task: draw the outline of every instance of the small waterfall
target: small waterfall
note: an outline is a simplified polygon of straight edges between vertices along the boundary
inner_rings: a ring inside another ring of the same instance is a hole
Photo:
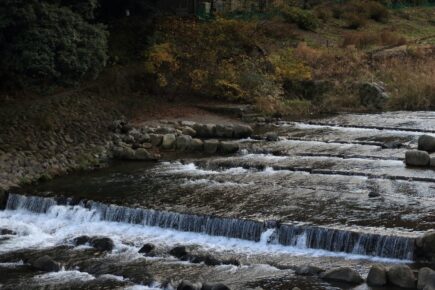
[[[38,213],[45,213],[54,217],[66,217],[77,222],[88,221],[104,221],[119,222],[171,229],[180,231],[202,233],[210,235],[254,241],[264,244],[278,244],[305,249],[320,249],[328,251],[379,257],[412,260],[413,256],[415,239],[410,237],[385,235],[305,225],[278,224],[279,222],[269,221],[263,222],[250,220],[178,213],[148,209],[132,208],[91,201],[83,201],[79,202],[66,199],[58,199],[10,194],[5,209],[12,210],[18,210],[22,209]]]
[[[342,252],[362,255],[401,259],[413,259],[414,239],[400,236],[394,236],[355,232],[351,231],[311,226],[282,225],[279,229],[279,243],[285,245],[303,248],[319,249],[336,252]]]

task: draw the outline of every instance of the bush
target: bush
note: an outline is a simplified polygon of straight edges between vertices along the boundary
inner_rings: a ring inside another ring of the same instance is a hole
[[[0,63],[0,77],[3,82],[3,86],[13,87],[17,86],[32,86],[45,87],[55,85],[73,85],[82,80],[96,77],[105,65],[107,57],[107,33],[101,25],[88,22],[94,7],[85,5],[94,3],[96,1],[79,1],[72,6],[64,6],[54,1],[47,2],[34,0],[21,1],[11,0],[2,0],[0,4],[0,52],[2,56]],[[82,15],[73,11],[81,11]]]
[[[373,31],[348,32],[344,34],[342,47],[346,47],[352,45],[358,48],[366,48],[374,45],[391,46],[401,45],[406,44],[406,40],[404,37],[397,33],[385,30],[381,32]]]
[[[389,11],[385,6],[380,3],[371,1],[366,4],[367,5],[367,9],[368,17],[373,20],[384,23],[388,22],[389,17],[390,15]]]
[[[358,29],[363,27],[366,25],[367,21],[365,17],[355,13],[348,13],[344,15],[344,16],[346,23],[346,27],[350,29]]]
[[[309,30],[314,31],[318,26],[319,25],[318,20],[314,14],[310,11],[301,9],[296,7],[287,7],[289,8],[284,8],[282,12],[284,17],[288,22],[297,24],[299,28],[306,30]]]

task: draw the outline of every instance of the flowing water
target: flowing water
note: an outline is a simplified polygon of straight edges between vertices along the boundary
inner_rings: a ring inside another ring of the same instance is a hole
[[[258,132],[276,131],[281,139],[275,142],[240,140],[241,152],[235,156],[205,157],[186,156],[181,160],[170,160],[157,163],[115,163],[109,167],[92,172],[76,173],[9,194],[5,210],[0,211],[0,229],[9,229],[17,234],[0,236],[0,283],[6,289],[55,287],[70,289],[85,288],[170,289],[166,282],[181,280],[223,282],[235,289],[290,289],[297,286],[303,289],[369,289],[367,285],[353,286],[330,283],[315,277],[296,276],[294,270],[299,266],[310,265],[328,269],[341,266],[351,267],[365,276],[373,263],[391,264],[404,263],[417,267],[414,249],[415,239],[427,231],[435,228],[435,170],[405,167],[403,160],[405,151],[416,147],[417,138],[422,134],[435,134],[435,114],[430,112],[395,112],[375,115],[347,115],[307,122],[282,122],[258,128]],[[65,268],[59,273],[37,273],[28,266],[27,258],[50,252]],[[177,259],[167,253],[176,245],[186,246],[197,256],[211,255],[220,261],[237,260],[241,264],[225,263],[210,265]],[[110,237],[116,245],[111,254],[102,254],[87,245],[75,247],[72,239],[82,235]],[[147,242],[157,246],[152,258],[137,252]]]

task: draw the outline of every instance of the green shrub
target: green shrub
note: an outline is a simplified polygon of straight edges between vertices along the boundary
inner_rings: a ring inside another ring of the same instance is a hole
[[[310,30],[314,31],[318,26],[319,25],[317,17],[310,11],[301,9],[296,7],[290,7],[283,9],[282,13],[284,17],[288,22],[297,24],[299,28],[306,30]]]

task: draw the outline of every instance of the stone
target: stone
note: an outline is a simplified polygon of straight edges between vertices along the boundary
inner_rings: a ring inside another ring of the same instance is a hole
[[[381,195],[378,191],[372,190],[371,190],[368,195],[369,198],[373,198],[381,196]]]
[[[186,151],[189,149],[192,139],[192,137],[188,135],[180,135],[182,136],[178,136],[176,140],[176,149],[179,151]]]
[[[162,145],[161,145],[163,149],[173,149],[175,145],[176,141],[176,136],[173,134],[167,134],[163,136]]]
[[[324,270],[315,266],[305,265],[296,268],[295,272],[297,275],[306,276],[314,276],[318,275],[323,272],[324,272]]]
[[[302,290],[298,287],[293,287],[292,290]]]
[[[204,263],[205,265],[212,266],[222,265],[223,263],[217,259],[209,255],[199,255],[191,257],[190,262],[193,263]]]
[[[110,238],[104,237],[94,237],[89,240],[89,244],[96,249],[102,252],[108,252],[112,251],[114,247],[114,243]]]
[[[323,279],[336,281],[349,283],[354,284],[360,284],[364,281],[362,277],[361,277],[359,273],[352,269],[347,267],[340,267],[342,268],[338,268],[326,271],[321,276]]]
[[[173,128],[169,127],[158,127],[160,128],[156,128],[155,132],[159,134],[173,134],[177,131]]]
[[[217,124],[215,130],[215,136],[219,138],[232,138],[234,130],[232,126],[228,125],[223,125]]]
[[[415,276],[413,272],[409,266],[405,265],[394,265],[388,269],[387,274],[389,284],[403,288],[415,288],[416,284],[416,281]]]
[[[269,132],[267,133],[266,134],[265,139],[268,141],[278,141],[278,134],[275,132]]]
[[[231,154],[235,153],[239,151],[239,144],[234,142],[220,142],[219,149],[221,153],[226,154]]]
[[[359,94],[361,106],[362,105],[369,108],[378,109],[382,109],[387,101],[389,100],[390,96],[386,92],[384,85],[380,83],[374,82],[369,83],[364,83],[360,84],[359,89]]]
[[[427,286],[435,287],[435,271],[427,267],[424,267],[419,270],[418,275],[417,285],[417,289],[423,289]]]
[[[215,154],[217,152],[219,144],[219,141],[214,139],[210,139],[212,140],[208,140],[204,141],[204,152],[208,154]]]
[[[199,151],[203,151],[203,148],[204,142],[200,139],[195,138],[191,140],[190,149],[190,150],[195,152]]]
[[[74,238],[72,242],[73,242],[73,244],[77,246],[82,245],[89,243],[89,242],[91,238],[88,236],[85,235],[81,236]]]
[[[425,152],[431,153],[435,152],[435,137],[430,135],[423,135],[419,137],[418,142],[418,150],[427,151]]]
[[[16,232],[13,231],[9,229],[0,229],[0,236],[5,235],[16,235]]]
[[[193,128],[196,132],[197,134],[196,136],[204,138],[211,138],[215,136],[215,125],[213,124],[195,124]]]
[[[384,266],[380,265],[373,265],[370,270],[367,277],[367,284],[370,286],[383,286],[387,284],[387,270]]]
[[[178,246],[176,247],[175,247],[169,251],[169,254],[173,256],[182,260],[187,260],[189,256],[189,253],[186,247],[184,246]]]
[[[56,262],[50,257],[46,255],[41,257],[40,257],[30,263],[32,267],[38,270],[48,272],[57,272],[61,270],[61,268],[60,264]]]
[[[155,160],[155,156],[145,149],[143,148],[139,148],[135,151],[134,160],[139,160],[143,161],[150,160]]]
[[[191,121],[180,121],[180,125],[182,126],[189,127],[193,128],[196,124],[195,122]]]
[[[188,135],[192,137],[196,136],[197,133],[196,132],[193,128],[189,127],[184,127],[182,130],[182,134],[184,135]]]
[[[246,125],[235,125],[234,128],[234,138],[238,138],[238,139],[242,138],[246,138],[250,137],[253,133],[253,129],[250,126]]]
[[[162,144],[163,136],[158,134],[151,134],[149,135],[150,137],[150,141],[153,146],[157,147],[161,145]]]
[[[132,125],[126,122],[123,122],[121,125],[120,133],[121,132],[123,134],[127,134],[134,128],[131,126]]]
[[[435,231],[431,231],[426,233],[422,236],[416,239],[416,249],[418,257],[421,260],[433,262],[435,262]]]
[[[126,160],[134,160],[135,158],[135,152],[132,148],[125,146],[117,146],[113,148],[113,156],[115,159]]]
[[[180,284],[178,285],[177,290],[198,290],[201,288],[199,287],[198,287],[189,281],[185,280],[182,280]]]
[[[155,245],[148,243],[144,245],[143,245],[139,251],[139,253],[146,254],[150,253],[151,252],[155,249]]]
[[[224,284],[220,283],[208,283],[208,282],[203,284],[201,290],[230,290],[230,288]]]
[[[428,153],[425,151],[414,150],[410,150],[405,153],[405,161],[406,165],[413,166],[417,166],[424,167],[429,166],[430,161],[430,157]]]
[[[6,191],[4,191],[1,187],[0,189],[0,210],[1,210],[5,209],[7,201],[8,196],[7,195]]]

